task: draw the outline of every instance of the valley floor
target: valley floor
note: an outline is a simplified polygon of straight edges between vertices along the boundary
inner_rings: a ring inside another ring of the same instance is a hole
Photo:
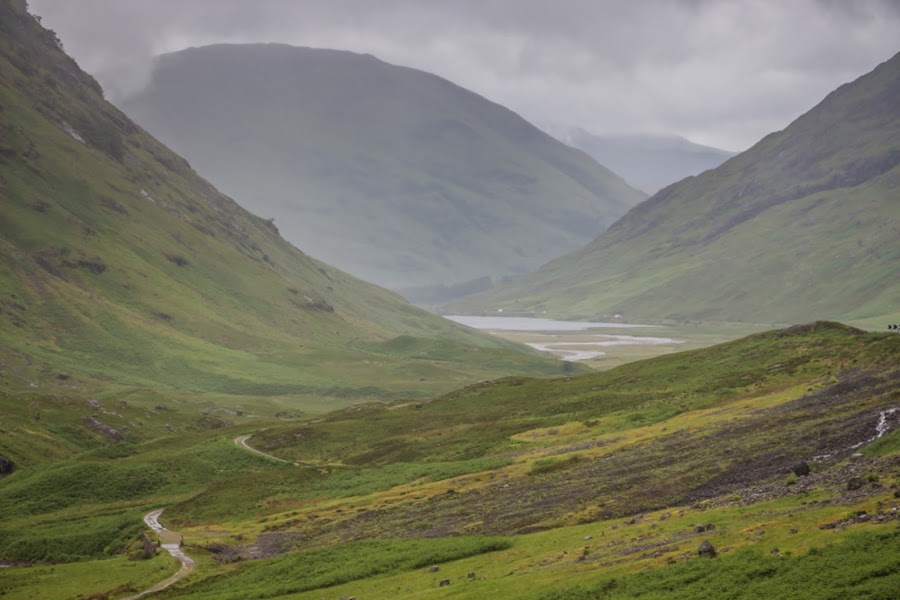
[[[157,398],[95,401],[94,413],[107,420],[115,412],[157,433],[138,443],[125,441],[24,468],[0,481],[0,557],[20,563],[0,571],[3,599],[125,599],[173,576],[180,564],[166,553],[139,560],[143,515],[165,506],[159,525],[177,533],[197,568],[150,597],[231,600],[247,598],[524,598],[534,600],[594,598],[895,598],[900,576],[900,336],[868,334],[838,324],[816,323],[752,336],[712,348],[661,356],[606,371],[556,379],[513,378],[476,384],[430,401],[359,405],[306,419],[251,417],[202,429],[187,405],[162,406]],[[73,431],[82,420],[60,421],[83,405],[56,401],[28,430]],[[716,552],[714,559],[699,554],[708,542]]]

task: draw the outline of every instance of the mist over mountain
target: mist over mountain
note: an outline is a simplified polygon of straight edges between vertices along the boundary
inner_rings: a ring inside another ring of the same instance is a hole
[[[717,167],[737,153],[694,143],[680,136],[643,134],[625,135],[596,135],[581,129],[577,129],[561,138],[566,143],[585,152],[602,164],[621,176],[631,185],[650,194],[690,176],[697,175],[709,169]]]
[[[247,211],[112,104],[22,0],[0,0],[0,596],[5,600],[103,600],[152,597],[204,600],[279,598],[610,600],[896,598],[900,583],[900,336],[822,320],[766,331],[757,323],[554,323],[548,319],[510,319],[508,310],[597,311],[612,307],[629,317],[795,319],[836,312],[858,319],[897,309],[900,55],[838,91],[790,127],[713,170],[670,186],[632,210],[583,251],[558,259],[498,299],[504,312],[477,323],[532,328],[494,336],[459,325],[306,254],[279,235],[279,223]],[[588,231],[595,224],[568,222],[594,181],[630,189],[579,151],[563,147],[504,110],[434,77],[397,72],[366,56],[347,84],[343,53],[314,54],[317,75],[291,79],[293,59],[254,79],[240,57],[195,73],[224,148],[244,150],[237,174],[263,173],[248,189],[295,167],[342,184],[318,209],[357,216],[360,252],[370,251],[380,217],[397,220],[393,237],[426,248],[424,232],[457,231],[446,254],[458,247],[491,261],[490,245],[467,248],[468,239],[519,232],[523,248],[562,223]],[[92,12],[85,0],[76,9],[125,30],[109,10],[193,10],[216,23],[226,2],[106,2]],[[337,89],[303,118],[308,147],[295,144],[298,127],[260,139],[299,111],[268,112],[269,97],[307,102],[297,87],[329,88]],[[309,3],[240,3],[245,10],[276,19]],[[206,92],[236,73],[247,90],[209,97]],[[283,199],[298,222],[316,213],[285,190]],[[435,286],[431,295],[471,291],[484,279]],[[347,3],[331,3],[348,20],[366,23]],[[564,347],[565,363],[537,351]],[[691,3],[670,3],[694,21]]]
[[[336,406],[360,399],[427,394],[430,387],[449,389],[465,377],[475,380],[476,363],[499,375],[518,363],[551,364],[525,349],[459,326],[414,307],[394,293],[362,281],[306,255],[281,237],[273,224],[240,207],[192,170],[185,160],[158,142],[103,98],[101,87],[62,51],[58,38],[27,13],[24,3],[1,2],[0,7],[0,309],[0,363],[5,384],[26,382],[33,389],[62,380],[87,386],[189,390],[193,397],[214,392],[235,397],[312,394]],[[423,358],[418,371],[408,359],[411,353]],[[391,365],[404,364],[404,371],[387,376]],[[480,351],[477,359],[467,360],[468,349]]]
[[[507,109],[436,76],[409,68],[393,66],[368,55],[270,44],[251,45],[220,45],[189,49],[159,58],[149,87],[121,104],[126,112],[185,157],[216,184],[260,215],[273,218],[284,235],[313,255],[350,272],[413,297],[428,298],[458,284],[467,291],[488,285],[492,278],[524,273],[555,257],[587,243],[644,196],[583,153],[563,145]]]
[[[717,168],[665,188],[636,207],[587,247],[547,264],[532,275],[464,304],[466,310],[546,311],[557,316],[592,316],[618,313],[632,319],[656,318],[750,321],[759,323],[794,322],[813,318],[866,319],[889,315],[900,316],[900,255],[898,216],[900,207],[900,57],[900,53],[862,77],[835,90],[810,111]]]

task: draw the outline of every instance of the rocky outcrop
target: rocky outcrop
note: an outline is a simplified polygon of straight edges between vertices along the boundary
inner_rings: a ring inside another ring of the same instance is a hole
[[[101,422],[94,416],[84,418],[85,425],[96,432],[106,436],[115,441],[122,441],[124,437],[121,432],[114,428]]]
[[[809,465],[805,462],[801,462],[793,466],[792,470],[795,475],[799,477],[804,477],[810,475],[810,469]]]
[[[860,477],[851,477],[847,482],[847,490],[854,491],[862,488],[865,484],[865,480]]]
[[[698,556],[708,558],[713,558],[717,556],[717,553],[713,545],[707,540],[704,540],[700,545],[698,549]]]

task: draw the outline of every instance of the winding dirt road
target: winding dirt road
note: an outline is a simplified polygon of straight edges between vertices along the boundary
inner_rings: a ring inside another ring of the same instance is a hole
[[[256,449],[248,445],[247,441],[252,435],[243,435],[245,436],[240,436],[234,439],[235,444],[255,454],[272,460],[284,463],[292,464],[295,466],[300,466],[299,463],[280,458]]]
[[[164,509],[159,509],[149,513],[144,517],[144,521],[159,537],[162,547],[172,556],[178,559],[182,565],[180,570],[173,575],[138,594],[127,597],[123,600],[136,600],[169,587],[190,573],[196,566],[195,561],[185,554],[181,548],[181,536],[175,532],[168,530],[160,524],[158,520]]]
[[[123,600],[137,600],[169,587],[190,573],[196,567],[196,562],[182,551],[181,544],[181,535],[165,528],[159,522],[159,518],[165,509],[157,509],[145,515],[144,521],[159,537],[162,547],[172,556],[178,559],[182,565],[180,570],[173,575],[138,594],[127,597]],[[236,445],[248,451],[271,460],[300,466],[299,464],[265,453],[248,445],[247,441],[252,435],[244,435],[233,439]]]

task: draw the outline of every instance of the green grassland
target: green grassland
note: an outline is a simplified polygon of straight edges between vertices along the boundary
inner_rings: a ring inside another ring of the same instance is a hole
[[[844,85],[784,130],[769,135],[752,148],[712,170],[670,186],[636,207],[587,247],[560,258],[513,283],[452,306],[452,312],[529,313],[568,318],[597,318],[618,313],[633,321],[656,319],[793,323],[823,318],[855,322],[880,329],[900,318],[899,247],[897,243],[900,170],[900,110],[896,101],[900,70],[900,54],[854,82]]]
[[[143,558],[144,514],[163,508],[162,523],[183,540],[197,567],[157,598],[405,598],[641,598],[764,594],[788,598],[888,598],[900,585],[897,555],[900,472],[900,338],[825,321],[759,333],[733,341],[590,372],[520,351],[520,346],[453,325],[301,254],[277,235],[270,224],[243,211],[101,99],[99,87],[61,52],[53,34],[40,28],[17,1],[0,0],[0,349],[0,465],[0,573],[0,597],[16,598],[120,600],[175,573],[178,563],[163,552]],[[235,445],[236,438],[250,435],[250,445],[283,460],[272,460]],[[696,557],[702,540],[715,544],[717,559]],[[790,472],[802,460],[812,468],[808,477]]]
[[[182,534],[199,568],[160,596],[217,599],[251,597],[391,597],[654,598],[735,588],[734,594],[770,593],[800,599],[844,595],[887,599],[897,583],[895,489],[900,483],[897,430],[868,445],[881,412],[899,406],[900,336],[865,333],[838,324],[819,323],[751,336],[715,347],[657,357],[602,372],[550,380],[515,377],[472,385],[429,401],[365,404],[293,422],[250,416],[208,429],[213,413],[188,402],[156,407],[153,399],[101,399],[93,414],[111,423],[136,423],[116,444],[96,432],[69,437],[67,447],[0,480],[0,558],[54,563],[0,570],[0,588],[11,597],[69,597],[54,588],[69,576],[87,593],[103,592],[175,570],[161,557],[127,569],[120,556],[141,532],[141,515],[163,506],[165,526]],[[33,391],[42,418],[15,417],[21,428],[65,435],[84,413],[78,401],[53,401]],[[236,447],[232,439],[249,432],[251,445],[301,465],[270,460]],[[699,542],[710,539],[721,555],[712,560],[694,558]],[[837,562],[840,566],[806,587],[795,582]],[[791,476],[791,465],[806,460],[813,468],[809,477]],[[88,564],[103,577],[94,585],[78,568]],[[864,479],[861,490],[846,491],[851,477]],[[870,521],[848,522],[860,510],[874,516]],[[695,532],[697,523],[716,525],[714,530]],[[848,459],[858,443],[865,457]]]
[[[413,307],[399,297],[310,258],[282,239],[272,223],[249,214],[198,176],[185,161],[154,140],[103,99],[99,86],[59,50],[55,37],[24,12],[4,2],[0,51],[0,308],[0,378],[9,389],[56,388],[58,377],[85,393],[147,389],[227,403],[290,397],[294,409],[321,410],[363,401],[426,397],[478,380],[511,373],[559,374],[560,364],[520,346],[460,327]]]

